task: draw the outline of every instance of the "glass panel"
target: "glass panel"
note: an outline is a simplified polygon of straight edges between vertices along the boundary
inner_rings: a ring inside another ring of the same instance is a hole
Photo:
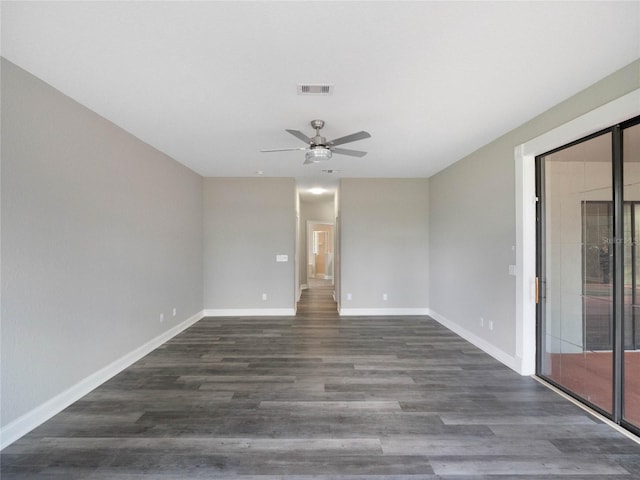
[[[624,381],[623,418],[629,422],[640,428],[640,290],[640,250],[637,245],[640,240],[640,124],[623,130],[623,162],[624,193],[625,207],[629,205],[629,216],[625,215],[625,273],[624,338]]]
[[[544,209],[543,268],[542,331],[543,338],[541,364],[542,374],[593,404],[611,413],[613,402],[613,261],[612,228],[613,224],[611,134],[608,133],[546,156],[543,160],[544,169],[543,202]]]

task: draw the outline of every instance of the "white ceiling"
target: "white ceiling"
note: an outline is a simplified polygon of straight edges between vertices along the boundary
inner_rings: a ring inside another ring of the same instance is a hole
[[[2,55],[203,176],[255,176],[258,170],[266,176],[296,177],[300,185],[333,184],[341,177],[427,177],[600,79],[640,57],[640,2],[419,2],[293,1],[97,2],[1,2],[1,49]],[[370,152],[363,159],[336,155],[327,163],[303,166],[304,152],[261,153],[260,148],[305,146],[284,129],[298,129],[311,136],[310,119],[325,119],[324,135],[330,139],[362,130],[370,131],[372,138],[342,146]],[[296,83],[333,83],[333,96],[297,96]],[[340,170],[335,176],[320,172],[328,168]]]

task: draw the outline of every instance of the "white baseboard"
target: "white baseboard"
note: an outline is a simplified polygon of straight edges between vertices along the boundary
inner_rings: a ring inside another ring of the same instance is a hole
[[[401,316],[424,315],[429,315],[429,308],[342,308],[338,311],[340,316],[389,316],[396,315]]]
[[[512,356],[503,351],[480,337],[432,310],[429,310],[428,315],[445,327],[458,335],[513,370],[522,375],[528,375],[528,373],[523,371],[523,364],[522,359]]]
[[[255,308],[257,309],[206,309],[203,311],[205,317],[236,317],[259,316],[295,316],[295,308],[281,308],[261,309]]]
[[[105,382],[154,350],[204,317],[202,311],[164,332],[148,342],[132,351],[103,368],[95,372],[66,390],[8,424],[0,430],[0,449],[3,449],[63,410]]]

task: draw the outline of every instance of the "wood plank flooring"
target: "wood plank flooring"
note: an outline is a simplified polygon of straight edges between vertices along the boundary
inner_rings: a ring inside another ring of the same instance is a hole
[[[640,446],[531,379],[520,376],[427,317],[338,317],[329,286],[305,290],[296,317],[205,318],[3,451],[1,479],[129,480],[226,479],[261,480],[322,479],[442,479],[451,480],[474,479],[640,479]]]

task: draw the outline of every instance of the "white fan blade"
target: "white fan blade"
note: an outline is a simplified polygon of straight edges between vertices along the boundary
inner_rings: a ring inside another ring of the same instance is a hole
[[[259,151],[264,152],[271,152],[290,151],[303,151],[308,149],[306,148],[301,147],[299,148],[288,148],[268,149],[262,149]]]

